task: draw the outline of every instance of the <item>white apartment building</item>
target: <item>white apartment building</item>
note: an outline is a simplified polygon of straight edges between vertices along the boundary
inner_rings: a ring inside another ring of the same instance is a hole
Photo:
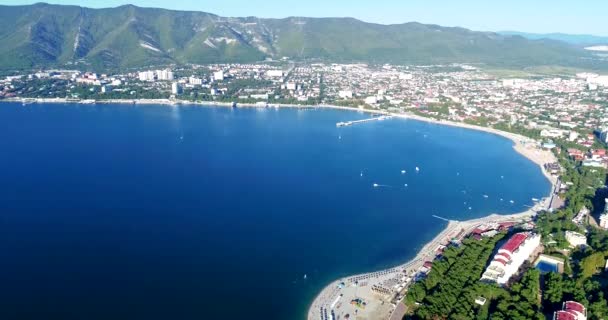
[[[225,76],[223,71],[217,71],[216,73],[215,71],[213,77],[215,81],[223,81]]]
[[[353,92],[349,90],[345,90],[343,91],[339,91],[338,96],[341,98],[345,99],[349,99],[353,97]]]
[[[283,77],[284,74],[282,70],[268,70],[266,73],[267,76],[273,78],[279,78]]]
[[[155,75],[154,71],[144,71],[138,73],[138,77],[140,81],[154,81],[155,79]]]
[[[182,92],[182,88],[180,84],[176,82],[173,82],[172,85],[172,94],[177,95],[181,94]]]
[[[188,82],[193,85],[202,85],[202,79],[194,77],[189,77]]]
[[[166,69],[162,70],[157,70],[156,72],[157,76],[157,80],[164,81],[170,81],[174,80],[174,75],[171,69]]]
[[[575,247],[582,246],[586,246],[587,244],[587,240],[586,236],[580,233],[571,231],[566,231],[565,235],[566,239],[571,246]]]

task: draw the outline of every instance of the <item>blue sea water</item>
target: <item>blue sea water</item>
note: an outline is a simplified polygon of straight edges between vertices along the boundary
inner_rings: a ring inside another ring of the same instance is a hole
[[[336,129],[335,122],[366,118],[368,114],[331,110],[293,110],[113,105],[12,104],[0,104],[0,319],[304,319],[308,307],[319,290],[338,277],[393,266],[411,259],[422,245],[447,225],[432,214],[454,219],[470,219],[496,212],[505,214],[519,212],[549,192],[550,186],[537,166],[513,151],[510,140],[490,134],[409,120],[391,119]]]

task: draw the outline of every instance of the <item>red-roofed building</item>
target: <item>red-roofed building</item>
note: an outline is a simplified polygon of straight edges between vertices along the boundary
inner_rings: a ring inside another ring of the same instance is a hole
[[[540,245],[540,235],[533,233],[523,232],[515,234],[502,245],[481,278],[482,281],[494,282],[500,285],[506,284],[511,277],[517,272],[520,267]]]
[[[580,161],[584,159],[584,152],[580,150],[571,148],[567,150],[569,151],[568,152],[569,156],[573,158],[578,161]]]
[[[586,308],[581,304],[577,302],[573,301],[567,301],[563,303],[562,310],[556,311],[553,318],[555,320],[586,320],[587,318]]]
[[[513,226],[517,224],[514,222],[501,222],[503,223],[499,223],[499,230],[502,231],[507,230],[513,227]]]
[[[554,315],[553,319],[556,320],[578,320],[576,316],[566,311],[558,311],[554,313]]]

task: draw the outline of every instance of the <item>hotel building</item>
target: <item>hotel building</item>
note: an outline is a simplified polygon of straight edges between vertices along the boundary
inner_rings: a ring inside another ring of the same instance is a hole
[[[502,246],[494,257],[482,276],[481,281],[493,282],[502,285],[506,284],[511,277],[517,272],[520,267],[540,245],[541,236],[537,234],[529,232],[522,232],[514,235],[505,243]]]

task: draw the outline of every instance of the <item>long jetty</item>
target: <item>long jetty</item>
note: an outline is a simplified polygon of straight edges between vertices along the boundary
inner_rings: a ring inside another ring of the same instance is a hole
[[[379,121],[386,120],[392,118],[392,116],[379,116],[381,117],[376,117],[365,119],[349,121],[344,122],[340,122],[336,123],[336,127],[340,127],[349,126],[356,124],[368,122],[373,121]]]

